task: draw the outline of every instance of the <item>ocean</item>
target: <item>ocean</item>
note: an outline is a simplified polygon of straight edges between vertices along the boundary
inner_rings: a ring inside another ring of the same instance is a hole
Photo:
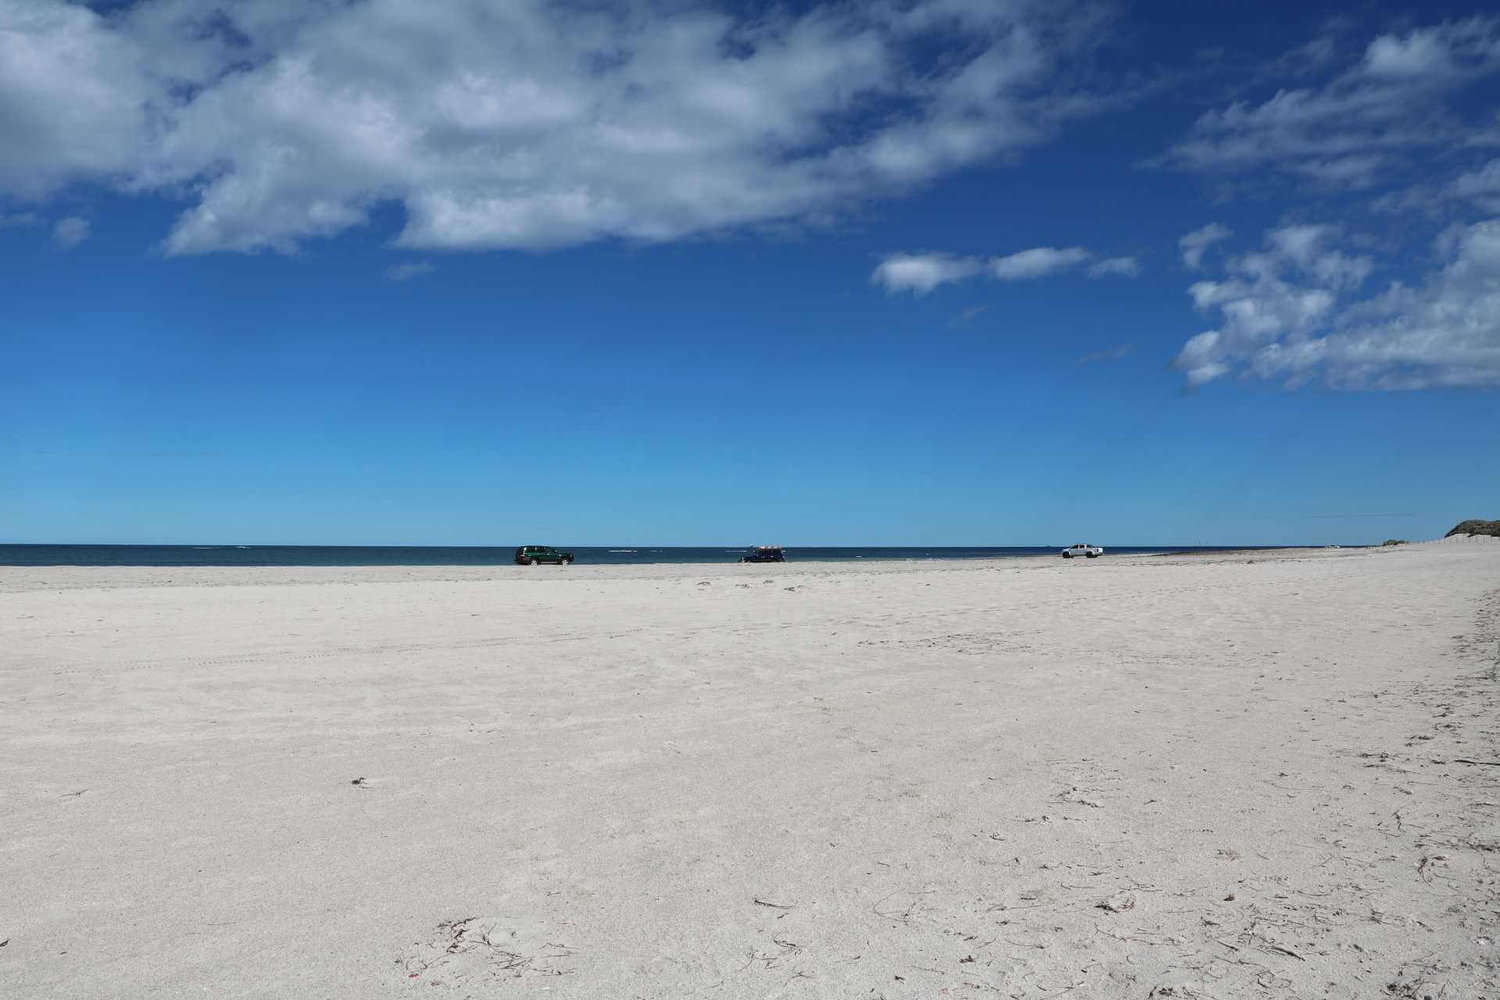
[[[460,566],[512,564],[515,547],[483,546],[302,546],[260,545],[80,545],[0,544],[0,566]],[[786,547],[786,558],[790,562],[815,561],[970,559],[1057,555],[1063,545],[1020,547]],[[624,565],[670,563],[736,563],[745,547],[660,547],[622,546],[556,546],[575,555],[577,565]],[[1166,552],[1210,552],[1246,546],[1106,546],[1106,554],[1144,554]]]

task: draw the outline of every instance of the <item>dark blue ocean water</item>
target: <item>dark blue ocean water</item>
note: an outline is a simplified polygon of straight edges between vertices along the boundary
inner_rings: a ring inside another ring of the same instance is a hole
[[[315,546],[161,545],[0,545],[0,565],[21,566],[73,565],[78,566],[446,566],[511,564],[515,547]],[[1062,545],[1033,547],[787,547],[787,561],[981,559],[1058,554]],[[584,547],[558,547],[575,553],[577,564],[732,563],[746,550],[742,547]],[[1139,554],[1172,551],[1221,551],[1228,546],[1106,546],[1107,554]]]

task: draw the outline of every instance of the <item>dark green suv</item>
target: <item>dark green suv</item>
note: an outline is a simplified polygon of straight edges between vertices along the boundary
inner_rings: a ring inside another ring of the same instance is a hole
[[[565,552],[546,546],[529,545],[518,548],[515,552],[514,560],[517,564],[534,566],[543,563],[553,563],[565,566],[574,561],[574,554],[570,552]]]

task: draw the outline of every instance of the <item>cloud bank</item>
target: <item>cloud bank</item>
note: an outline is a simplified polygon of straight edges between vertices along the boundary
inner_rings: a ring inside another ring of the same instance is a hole
[[[1500,17],[1475,17],[1376,37],[1335,75],[1316,86],[1279,89],[1265,101],[1240,101],[1200,116],[1187,137],[1173,147],[1160,162],[1183,169],[1224,173],[1271,171],[1338,187],[1367,187],[1410,162],[1420,152],[1437,148],[1460,148],[1477,140],[1495,145],[1498,136],[1482,137],[1484,127],[1494,131],[1493,106],[1482,101],[1485,117],[1477,123],[1464,113],[1462,97],[1479,83],[1500,73]],[[1322,59],[1337,48],[1331,40],[1324,40]]]
[[[1094,102],[1060,83],[1062,70],[1095,45],[1099,26],[1086,6],[1025,0],[879,0],[866,4],[828,3],[737,18],[709,4],[644,0],[605,6],[522,0],[366,0],[247,0],[231,5],[178,0],[145,0],[106,14],[60,0],[0,0],[0,193],[36,201],[79,181],[186,199],[190,204],[164,240],[168,253],[283,250],[366,223],[376,204],[398,203],[406,214],[398,245],[423,249],[548,248],[607,238],[666,240],[747,224],[813,218],[1042,141]]]
[[[1414,285],[1392,282],[1380,293],[1357,297],[1373,268],[1371,258],[1339,249],[1340,230],[1330,226],[1287,226],[1268,231],[1261,250],[1229,258],[1223,279],[1197,282],[1188,290],[1198,310],[1218,314],[1218,326],[1189,339],[1174,362],[1193,386],[1235,373],[1298,385],[1318,378],[1334,388],[1398,390],[1500,386],[1500,218],[1446,230],[1433,248],[1444,264]]]
[[[1488,95],[1500,77],[1500,17],[1455,20],[1378,36],[1354,52],[1333,34],[1297,51],[1280,66],[1321,81],[1311,86],[1279,89],[1266,100],[1237,102],[1205,114],[1161,162],[1177,167],[1221,174],[1279,175],[1300,179],[1310,190],[1385,190],[1366,204],[1377,212],[1421,212],[1431,219],[1457,219],[1422,254],[1392,247],[1393,237],[1365,239],[1329,225],[1285,225],[1267,230],[1259,250],[1217,257],[1232,234],[1225,225],[1211,224],[1182,237],[1178,247],[1188,270],[1222,272],[1189,287],[1193,305],[1216,322],[1185,344],[1174,362],[1193,386],[1231,375],[1282,381],[1290,387],[1317,380],[1334,388],[1388,390],[1500,386],[1500,217],[1500,163],[1492,152],[1500,143],[1500,120]],[[1403,278],[1370,288],[1377,261],[1358,249],[1386,245],[1385,271]]]

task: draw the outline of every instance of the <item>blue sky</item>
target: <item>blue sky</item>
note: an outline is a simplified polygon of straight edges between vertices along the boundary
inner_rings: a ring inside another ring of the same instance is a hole
[[[522,0],[81,4],[0,0],[0,541],[368,544],[725,544],[772,539],[788,544],[1349,543],[1438,536],[1459,519],[1500,513],[1500,20],[1481,5],[1054,4],[935,0],[866,5],[641,3],[568,7]]]

